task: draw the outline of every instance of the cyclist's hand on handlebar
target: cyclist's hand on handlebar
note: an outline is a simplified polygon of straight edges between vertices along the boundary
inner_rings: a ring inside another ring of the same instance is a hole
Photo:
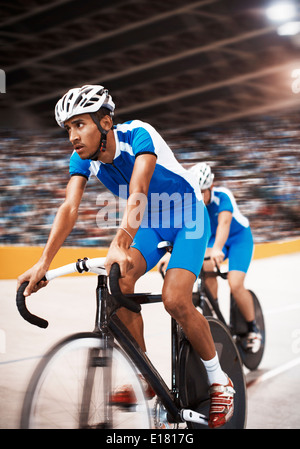
[[[114,262],[118,263],[120,267],[121,277],[124,277],[129,270],[133,268],[133,263],[132,259],[129,254],[129,250],[127,250],[117,245],[112,242],[107,255],[105,263],[105,268],[107,272],[108,276],[109,275],[111,267]]]
[[[224,258],[224,254],[221,250],[213,248],[212,249],[210,255],[210,257],[212,261],[216,267],[219,267],[222,262],[223,262]]]
[[[41,280],[45,275],[47,271],[47,269],[39,263],[38,263],[34,265],[34,266],[18,277],[17,284],[17,291],[21,285],[22,284],[27,281],[29,282],[29,283],[24,292],[24,296],[30,296],[32,292],[33,293],[36,292],[41,288],[45,287],[48,283],[48,281]]]
[[[170,253],[167,252],[160,260],[157,265],[158,272],[165,273],[167,267],[170,259]]]

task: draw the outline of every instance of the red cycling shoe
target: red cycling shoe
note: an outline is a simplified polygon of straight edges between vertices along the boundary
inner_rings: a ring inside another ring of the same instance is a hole
[[[233,387],[233,384],[230,378],[228,378],[228,383],[226,386],[219,384],[212,384],[209,391],[210,393],[210,401],[211,399],[210,407],[209,420],[208,424],[210,428],[217,428],[222,426],[228,422],[232,418],[234,410],[234,401],[233,399],[235,391]]]

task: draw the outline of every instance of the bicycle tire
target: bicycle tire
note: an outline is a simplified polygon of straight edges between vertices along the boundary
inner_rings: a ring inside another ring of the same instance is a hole
[[[262,308],[260,303],[257,297],[253,291],[248,290],[251,294],[253,299],[255,312],[255,318],[257,326],[260,332],[262,337],[261,346],[259,350],[255,353],[250,352],[246,350],[245,343],[246,335],[248,331],[246,322],[239,310],[237,304],[232,295],[231,296],[230,315],[230,319],[232,334],[236,336],[236,343],[243,363],[249,370],[253,370],[257,369],[263,357],[265,348],[266,340],[266,334],[264,318]]]
[[[232,419],[220,428],[225,429],[242,429],[246,427],[247,401],[246,387],[242,364],[239,353],[229,331],[225,325],[218,320],[212,317],[207,317],[222,369],[231,378],[236,392],[234,398],[234,413]],[[209,415],[210,400],[209,395],[209,385],[206,370],[199,356],[185,337],[181,344],[179,359],[179,384],[180,398],[182,407],[191,409],[207,416]],[[197,429],[208,429],[208,427],[202,424],[187,422],[188,428]]]
[[[59,428],[63,429],[76,428],[123,428],[150,428],[151,422],[148,406],[136,368],[122,349],[115,344],[107,349],[102,336],[89,332],[71,335],[50,349],[37,366],[30,381],[24,400],[21,416],[21,428],[45,428],[50,429]],[[112,405],[109,400],[112,390],[125,384],[132,384],[134,393],[137,399],[137,405],[130,407],[119,405]]]

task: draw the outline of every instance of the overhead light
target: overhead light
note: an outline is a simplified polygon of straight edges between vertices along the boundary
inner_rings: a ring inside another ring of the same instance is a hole
[[[293,36],[299,33],[300,33],[300,21],[291,21],[293,22],[288,22],[284,24],[279,26],[277,30],[277,33],[282,36]]]
[[[291,2],[278,2],[276,3],[275,3],[266,10],[266,14],[269,19],[273,21],[284,22],[284,21],[294,19],[297,14],[297,9],[295,4]]]

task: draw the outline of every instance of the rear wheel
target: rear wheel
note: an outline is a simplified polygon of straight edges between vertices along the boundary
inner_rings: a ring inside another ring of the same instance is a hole
[[[248,332],[247,324],[245,320],[238,309],[237,304],[232,295],[231,297],[230,320],[232,333],[235,337],[237,346],[240,353],[243,364],[250,370],[255,370],[259,365],[262,359],[264,352],[266,339],[266,335],[264,319],[263,312],[259,300],[253,292],[249,290],[252,296],[254,304],[255,312],[255,318],[257,326],[260,332],[262,337],[261,346],[257,352],[253,353],[246,349],[246,336]]]
[[[234,413],[232,419],[221,428],[234,429],[240,429],[245,428],[246,422],[246,410],[247,406],[246,395],[246,388],[242,364],[237,348],[226,326],[218,320],[211,317],[207,317],[222,369],[231,378],[236,392],[234,398]],[[179,380],[180,398],[182,403],[182,407],[191,409],[207,416],[209,415],[210,400],[209,397],[209,385],[206,370],[199,356],[195,351],[186,338],[182,341],[179,358]],[[187,422],[189,428],[208,428],[206,425]]]
[[[32,377],[24,401],[21,420],[21,428],[59,428],[63,429],[78,428],[123,428],[149,428],[150,422],[148,407],[140,380],[135,368],[122,349],[115,345],[108,348],[101,337],[93,333],[85,333],[74,335],[64,340],[50,350],[38,365]],[[110,405],[110,398],[113,391],[124,384],[131,384],[136,400],[135,406]]]

